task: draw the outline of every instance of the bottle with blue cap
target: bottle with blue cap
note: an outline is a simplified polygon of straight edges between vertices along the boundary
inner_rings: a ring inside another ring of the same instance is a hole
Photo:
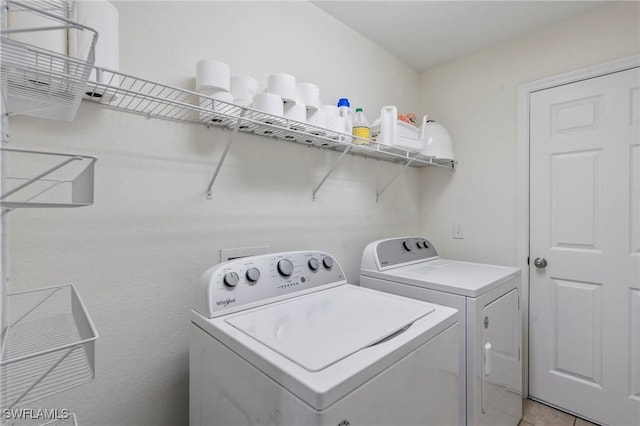
[[[340,116],[344,118],[345,124],[345,133],[352,134],[353,122],[353,115],[348,98],[340,98],[337,104],[339,110]]]

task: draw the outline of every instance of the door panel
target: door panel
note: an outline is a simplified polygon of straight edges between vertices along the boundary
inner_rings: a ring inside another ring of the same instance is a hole
[[[551,302],[554,318],[550,324],[554,336],[553,349],[551,361],[551,371],[558,374],[564,374],[569,380],[576,380],[599,386],[602,380],[602,285],[591,283],[552,279],[552,290]]]
[[[551,210],[552,248],[574,248],[598,250],[600,245],[601,237],[600,233],[601,189],[601,150],[554,154],[551,156],[552,166]]]
[[[520,341],[521,337],[519,326],[519,291],[514,289],[484,307],[482,311],[482,347],[480,352],[483,356],[482,391],[483,414],[494,410],[509,412],[508,406],[512,405],[509,393],[518,392],[521,387]],[[511,392],[505,392],[506,388]]]
[[[630,350],[631,368],[631,373],[629,377],[630,381],[629,385],[630,389],[630,397],[639,401],[640,401],[640,290],[630,290],[630,314],[631,346]]]
[[[532,397],[573,412],[602,424],[621,425],[640,425],[640,82],[640,72],[636,69],[629,70],[536,92],[530,97],[530,255],[532,260],[538,257],[547,259],[547,267],[530,267],[530,393]]]
[[[630,201],[631,234],[630,254],[640,255],[640,144],[630,146]]]
[[[553,105],[551,109],[552,117],[552,132],[555,134],[566,132],[598,127],[600,120],[601,101],[602,97],[596,97],[561,103]]]

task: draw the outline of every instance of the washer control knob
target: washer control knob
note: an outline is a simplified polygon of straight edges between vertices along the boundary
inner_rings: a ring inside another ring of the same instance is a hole
[[[327,256],[328,257],[324,257],[322,262],[325,268],[330,269],[332,268],[333,264],[333,260],[331,257]]]
[[[313,271],[317,271],[319,269],[320,265],[319,261],[315,258],[311,258],[308,262],[308,264],[309,268]]]
[[[260,277],[260,270],[254,267],[250,267],[246,272],[246,278],[251,282],[256,282]]]
[[[410,243],[406,240],[404,240],[402,244],[404,248],[408,251],[411,251],[412,249]]]
[[[417,244],[416,245],[418,249],[422,249],[423,247],[421,242],[419,241],[415,243]]]
[[[429,247],[426,240],[424,240],[423,242],[422,240],[423,247],[426,249],[430,248]]]
[[[279,273],[284,276],[289,276],[293,274],[294,268],[293,264],[290,260],[286,259],[283,259],[278,262],[277,267]]]
[[[239,275],[235,272],[229,272],[224,275],[223,280],[224,284],[229,287],[234,287],[238,284],[239,280]]]

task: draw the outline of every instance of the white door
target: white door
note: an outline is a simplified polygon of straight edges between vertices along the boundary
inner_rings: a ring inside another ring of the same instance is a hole
[[[636,68],[537,92],[531,95],[530,116],[530,396],[602,424],[615,425],[640,425],[640,71]],[[533,266],[537,257],[539,267]]]

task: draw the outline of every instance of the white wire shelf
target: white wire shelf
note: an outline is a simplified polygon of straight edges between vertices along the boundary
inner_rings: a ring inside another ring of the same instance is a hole
[[[340,151],[350,148],[352,154],[386,161],[404,163],[410,159],[412,167],[431,166],[455,167],[455,162],[448,160],[442,160],[412,152],[355,138],[350,135],[268,114],[260,111],[217,100],[199,93],[158,83],[105,69],[96,67],[99,82],[90,81],[88,85],[88,95],[84,98],[97,102],[106,107],[156,118],[233,129],[240,120],[239,131],[253,133],[286,141]]]
[[[17,293],[9,294],[9,327],[4,331],[0,361],[1,396],[0,405],[5,409],[20,406],[93,380],[95,376],[95,360],[94,347],[98,334],[84,306],[73,285],[64,285]]]
[[[212,188],[231,145],[235,139],[237,132],[248,132],[280,140],[341,152],[341,155],[321,181],[312,191],[312,199],[316,200],[316,195],[324,183],[347,153],[369,158],[401,164],[402,168],[395,176],[376,193],[376,201],[396,178],[409,166],[415,167],[434,166],[455,169],[457,162],[450,160],[440,159],[358,138],[351,135],[269,114],[253,109],[217,100],[203,94],[150,81],[103,68],[96,67],[96,81],[89,81],[85,98],[112,109],[143,115],[149,117],[230,129],[232,132],[207,188],[207,199],[212,199]]]
[[[7,5],[9,12],[32,13],[42,17],[46,22],[42,27],[2,31],[0,39],[0,70],[3,100],[9,115],[23,115],[65,121],[73,121],[80,104],[94,61],[97,32],[90,28],[73,22],[66,18],[72,13],[66,1],[58,0],[40,0],[30,1],[2,0]],[[66,30],[71,38],[89,40],[82,44],[85,50],[67,55],[12,39],[13,34],[29,32],[43,32],[45,38],[49,32]]]
[[[35,9],[46,12],[64,19],[69,19],[71,16],[76,4],[75,0],[10,0],[6,2],[9,3],[10,8],[19,8],[23,9],[26,7]]]
[[[7,164],[10,169],[5,172],[6,183],[0,196],[0,205],[6,209],[23,208],[68,207],[83,207],[93,204],[94,196],[94,173],[96,157],[83,155],[52,152],[2,148],[0,152],[1,156],[8,156]]]

